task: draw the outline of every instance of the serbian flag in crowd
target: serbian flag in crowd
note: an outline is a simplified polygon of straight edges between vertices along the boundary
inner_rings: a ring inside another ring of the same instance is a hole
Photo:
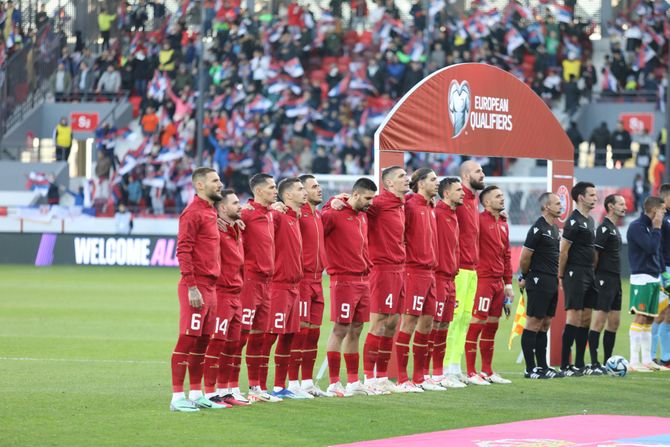
[[[544,35],[544,30],[542,25],[538,22],[534,22],[528,26],[527,31],[528,29],[528,42],[532,44],[544,44],[545,40]]]
[[[568,23],[572,23],[572,11],[568,7],[561,5],[555,4],[553,5],[554,13],[555,17],[558,22]]]
[[[658,46],[659,48],[663,46],[665,42],[665,41],[664,37],[657,33],[652,28],[648,26],[644,35],[644,39],[646,43],[655,42]]]
[[[343,94],[348,90],[350,79],[350,74],[347,74],[343,79],[328,92],[328,97],[336,97]]]
[[[601,87],[603,91],[617,92],[617,80],[610,71],[608,66],[603,69],[603,77]]]
[[[247,111],[250,113],[265,113],[269,111],[273,103],[268,99],[260,95],[256,95],[254,99],[247,105]]]
[[[516,49],[524,44],[525,40],[521,34],[516,28],[512,27],[505,35],[505,42],[507,49],[508,54],[512,54]]]
[[[648,62],[656,56],[655,51],[644,42],[638,53],[638,57],[637,62],[640,69],[644,68]]]
[[[515,11],[519,14],[521,18],[531,21],[533,20],[533,15],[531,9],[523,6],[518,3],[514,3],[513,7]]]
[[[298,58],[295,57],[286,62],[284,67],[284,71],[290,75],[290,76],[295,78],[300,77],[304,75],[304,71]]]

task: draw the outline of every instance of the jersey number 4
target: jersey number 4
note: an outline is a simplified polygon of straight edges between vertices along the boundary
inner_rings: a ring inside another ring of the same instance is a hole
[[[385,300],[385,305],[392,309],[393,307],[393,297],[392,293],[389,293]]]

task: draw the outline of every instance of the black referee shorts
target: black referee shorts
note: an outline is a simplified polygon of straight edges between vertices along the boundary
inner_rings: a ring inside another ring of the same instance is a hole
[[[593,309],[606,312],[613,311],[620,311],[622,304],[622,298],[621,279],[619,275],[611,273],[600,272],[595,275],[597,289],[598,289],[596,306]]]
[[[585,308],[593,309],[596,305],[598,293],[595,280],[594,272],[592,268],[576,266],[568,266],[565,270],[563,281],[563,287],[565,299],[565,310],[581,310]]]
[[[558,280],[557,276],[540,273],[529,272],[525,277],[526,285],[527,302],[526,315],[532,317],[542,319],[548,316],[551,317],[555,316],[558,300]]]

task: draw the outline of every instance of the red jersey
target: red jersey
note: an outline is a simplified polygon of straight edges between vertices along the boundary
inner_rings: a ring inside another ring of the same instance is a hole
[[[305,277],[310,279],[321,280],[325,262],[325,248],[323,223],[320,212],[315,208],[313,212],[310,204],[306,204],[302,207],[299,221],[303,244],[303,262]]]
[[[405,231],[406,247],[406,265],[409,269],[430,270],[434,270],[437,266],[438,261],[437,256],[437,250],[438,242],[435,210],[432,201],[427,201],[424,197],[419,194],[411,194],[406,200],[406,207],[405,211],[406,223]]]
[[[244,252],[241,231],[237,225],[227,225],[227,232],[219,230],[221,258],[221,271],[216,284],[218,289],[230,294],[239,294],[242,287],[244,275]]]
[[[241,214],[243,222],[246,226],[244,233],[245,272],[265,280],[270,278],[274,274],[275,240],[273,215],[268,208],[260,205],[253,200],[249,200],[248,204],[252,206],[254,210],[243,209]]]
[[[402,265],[405,261],[405,203],[403,199],[384,189],[380,194],[373,199],[373,203],[366,212],[369,220],[369,251],[371,260],[374,265]]]
[[[509,231],[506,219],[501,215],[497,220],[489,211],[485,211],[479,214],[479,226],[480,230],[479,245],[480,253],[483,254],[477,267],[477,271],[478,277],[499,278],[503,278],[505,284],[511,284],[512,278],[511,253],[509,239]]]
[[[274,242],[275,252],[275,267],[274,274],[272,278],[272,283],[291,284],[296,284],[300,282],[304,275],[303,270],[302,247],[302,239],[300,229],[299,217],[294,210],[288,208],[285,213],[272,211],[275,224]]]
[[[456,212],[448,205],[444,201],[440,200],[437,204],[435,211],[436,215],[438,239],[438,262],[437,273],[443,274],[453,278],[457,275],[459,268],[459,231],[458,220]]]
[[[329,275],[354,275],[367,276],[372,265],[368,252],[368,224],[365,212],[357,212],[345,201],[345,207],[340,211],[331,209],[329,201],[324,207],[322,216],[324,228],[324,235],[327,259],[327,271]]]
[[[184,209],[180,216],[176,254],[179,262],[182,279],[188,287],[196,286],[201,281],[214,284],[220,273],[220,260],[219,231],[217,225],[217,213],[213,206],[207,201],[195,196],[193,201]]]
[[[477,200],[477,196],[470,189],[463,185],[463,189],[465,193],[463,205],[456,208],[456,212],[458,219],[459,230],[460,254],[459,267],[468,270],[476,270],[479,259],[479,212]]]

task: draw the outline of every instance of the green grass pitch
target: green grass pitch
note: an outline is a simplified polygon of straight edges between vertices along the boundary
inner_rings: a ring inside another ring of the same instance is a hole
[[[261,404],[217,412],[202,411],[196,414],[175,414],[168,410],[171,393],[169,359],[177,334],[177,309],[176,286],[179,274],[176,269],[92,268],[1,266],[0,277],[0,446],[163,446],[220,444],[227,445],[282,445],[293,446],[324,445],[464,427],[563,415],[599,413],[668,416],[670,373],[632,374],[622,379],[606,377],[527,382],[521,377],[522,366],[515,363],[520,350],[518,338],[512,351],[506,350],[511,320],[502,321],[493,366],[515,382],[509,386],[494,386],[409,395],[377,396]],[[615,352],[628,357],[628,315],[623,316]],[[323,348],[331,324],[325,323],[320,343]],[[624,284],[624,303],[628,303],[627,284]],[[320,350],[317,369],[326,353]]]

